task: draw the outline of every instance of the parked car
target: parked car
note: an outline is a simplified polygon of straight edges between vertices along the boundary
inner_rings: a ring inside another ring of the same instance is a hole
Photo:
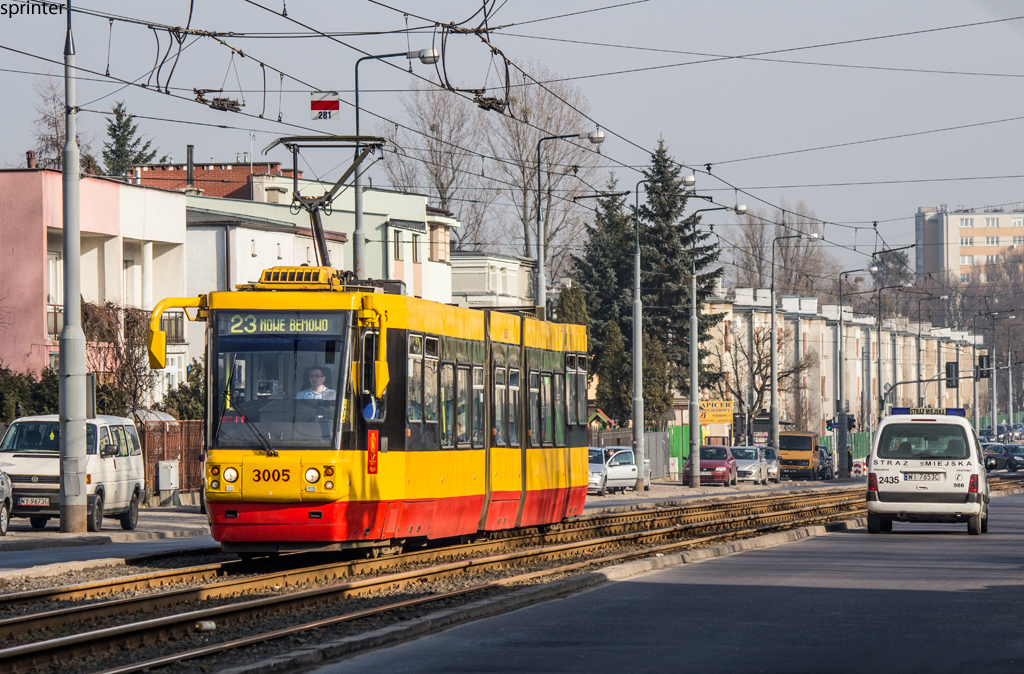
[[[819,463],[818,480],[830,480],[836,477],[835,467],[832,459],[832,455],[826,447],[819,445],[818,448],[820,458]]]
[[[638,475],[634,452],[632,447],[588,447],[589,476],[588,491],[593,490],[601,497],[607,492],[624,491],[635,487]],[[650,489],[651,474],[650,459],[645,458],[644,485],[645,492]]]
[[[768,470],[769,480],[779,483],[781,479],[781,470],[778,452],[773,448],[769,446],[760,446],[766,459],[768,466]]]
[[[999,424],[997,427],[997,442],[1007,443],[1015,439],[1012,427],[1006,424]]]
[[[731,452],[736,460],[738,481],[750,481],[756,484],[766,485],[768,481],[768,463],[761,448],[756,446],[731,447]],[[703,466],[703,454],[702,456],[702,468]]]
[[[723,486],[736,485],[738,480],[737,473],[737,463],[729,447],[722,445],[701,445],[700,450],[700,477],[702,484],[719,483]],[[689,482],[690,468],[689,460],[683,466],[683,484]]]
[[[984,428],[986,429],[981,429],[978,433],[979,440],[983,443],[995,443],[996,441],[995,434],[991,428]]]
[[[142,447],[133,419],[111,416],[97,416],[86,421],[86,455],[82,472],[86,473],[87,527],[90,532],[102,529],[103,518],[117,518],[124,530],[134,530],[137,524],[139,506],[145,494]],[[28,517],[33,528],[43,529],[50,518],[60,518],[60,423],[56,414],[18,418],[12,423],[0,444],[0,465],[6,464],[15,494],[9,514],[15,517]]]
[[[13,494],[12,485],[9,477],[0,467],[0,536],[5,536],[8,531],[13,503]]]

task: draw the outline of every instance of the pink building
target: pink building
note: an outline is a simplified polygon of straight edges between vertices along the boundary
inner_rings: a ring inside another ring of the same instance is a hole
[[[58,364],[58,337],[63,325],[62,174],[54,169],[0,169],[0,358],[3,364],[19,371],[36,371]],[[83,300],[95,303],[112,302],[118,305],[152,309],[154,296],[184,295],[186,270],[185,241],[185,196],[180,193],[129,184],[111,179],[82,176],[80,191],[81,264],[81,291]],[[174,385],[183,372],[172,372],[166,384]]]

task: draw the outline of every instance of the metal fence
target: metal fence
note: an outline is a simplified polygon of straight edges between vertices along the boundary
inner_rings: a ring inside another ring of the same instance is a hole
[[[155,493],[158,488],[157,481],[158,463],[162,461],[179,460],[179,491],[184,492],[199,491],[203,485],[203,460],[202,456],[204,424],[203,420],[184,420],[182,421],[154,421],[146,422],[142,433],[147,488],[150,493]]]
[[[644,448],[645,458],[649,459],[653,478],[667,477],[669,473],[670,441],[668,432],[645,432],[644,437]],[[633,442],[632,429],[590,429],[590,446],[595,447],[622,446],[631,447]]]

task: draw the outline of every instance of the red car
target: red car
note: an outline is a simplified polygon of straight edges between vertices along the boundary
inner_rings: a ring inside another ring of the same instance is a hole
[[[700,450],[700,477],[702,485],[716,483],[726,486],[737,484],[737,464],[729,447],[718,445],[701,445]],[[688,483],[690,478],[689,461],[684,464],[682,480],[684,484]]]

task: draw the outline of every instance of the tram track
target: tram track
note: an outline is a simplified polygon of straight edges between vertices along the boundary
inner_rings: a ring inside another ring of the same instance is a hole
[[[95,624],[98,619],[153,613],[159,605],[186,604],[184,612],[20,645],[0,650],[0,669],[15,671],[44,670],[77,652],[84,656],[103,651],[145,648],[147,644],[182,639],[199,625],[212,623],[222,627],[251,621],[270,612],[294,612],[351,597],[404,591],[409,586],[459,576],[467,577],[486,572],[508,573],[507,569],[548,564],[567,558],[600,557],[609,547],[646,546],[679,536],[701,537],[699,533],[718,528],[715,537],[731,536],[730,530],[750,524],[777,529],[794,520],[804,521],[850,512],[863,502],[862,489],[813,496],[804,494],[772,499],[748,499],[738,502],[600,514],[573,521],[565,531],[547,532],[398,557],[294,570],[244,579],[229,589],[230,581],[219,580],[203,587],[159,592],[153,595],[112,600],[20,617],[5,622],[2,627],[10,637],[38,634],[38,629],[53,630],[56,625]],[[354,574],[356,565],[366,567],[387,564],[428,564],[427,555],[462,555],[464,559],[297,591],[280,591],[308,582],[311,576],[323,582]],[[273,590],[272,596],[241,600],[212,608],[193,610],[188,606],[215,597],[238,596],[239,588],[247,586],[246,592]],[[496,549],[507,549],[515,544],[515,551],[493,554]],[[712,509],[718,514],[710,517],[697,511]],[[629,532],[609,531],[623,526],[635,529]],[[676,545],[695,545],[693,541],[678,541]],[[648,550],[638,549],[636,555],[652,554]],[[474,557],[467,549],[476,548]]]
[[[0,671],[47,671],[77,654],[87,658],[98,653],[151,650],[153,645],[195,641],[208,624],[221,634],[226,628],[255,624],[267,615],[293,614],[298,624],[212,645],[152,658],[143,663],[114,668],[112,672],[139,671],[178,660],[203,657],[249,644],[379,615],[386,615],[504,588],[510,584],[532,582],[585,569],[761,533],[864,514],[864,489],[859,488],[670,506],[586,515],[563,523],[559,529],[389,557],[294,569],[224,581],[225,574],[240,567],[238,561],[116,579],[104,590],[102,580],[87,584],[92,587],[53,588],[49,597],[92,596],[177,582],[173,574],[212,581],[199,587],[158,591],[150,594],[31,614],[0,621],[0,632],[7,642],[56,628],[149,612],[185,604],[184,612],[28,643],[0,650]],[[306,622],[296,612],[333,605],[332,614],[340,605],[336,602],[355,597],[382,597],[397,594],[405,598],[400,601]],[[504,576],[447,592],[429,590],[411,600],[405,596],[442,579],[456,578],[464,583],[482,574],[500,574]],[[0,606],[42,601],[47,595],[40,590],[0,596]],[[228,600],[256,592],[270,592],[270,597],[246,598],[216,607],[195,609],[190,606],[215,599]],[[1020,487],[1021,480],[992,480],[992,491]],[[532,566],[546,568],[510,575],[508,571]],[[293,588],[319,583],[323,586],[297,591]],[[387,572],[404,566],[417,568]],[[435,563],[446,557],[455,561]]]

